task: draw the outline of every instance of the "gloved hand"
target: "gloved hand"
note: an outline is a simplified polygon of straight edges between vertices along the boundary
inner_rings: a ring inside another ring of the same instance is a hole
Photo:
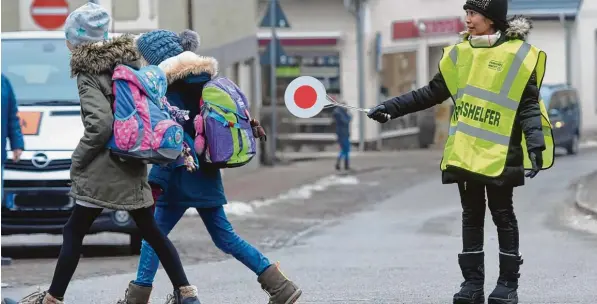
[[[259,121],[255,119],[251,119],[250,123],[251,125],[253,134],[255,138],[259,138],[262,141],[266,141],[267,139],[267,137],[265,131],[261,125],[260,127],[260,123]]]
[[[529,151],[529,158],[531,162],[532,166],[532,169],[524,175],[528,178],[533,178],[538,174],[541,169],[543,165],[542,151]]]
[[[367,114],[368,117],[380,123],[385,123],[390,120],[390,116],[385,105],[384,104],[380,104],[375,107],[369,110]]]

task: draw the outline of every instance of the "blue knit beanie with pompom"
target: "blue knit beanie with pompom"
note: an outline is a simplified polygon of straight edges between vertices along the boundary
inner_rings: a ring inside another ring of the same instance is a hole
[[[179,34],[168,30],[154,30],[143,34],[136,40],[138,50],[147,62],[152,65],[157,65],[167,59],[178,55],[185,51],[189,51],[196,52],[200,44],[200,37],[196,32],[187,29]]]

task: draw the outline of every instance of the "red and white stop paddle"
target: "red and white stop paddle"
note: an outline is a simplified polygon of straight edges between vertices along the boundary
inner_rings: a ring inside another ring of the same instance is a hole
[[[370,109],[355,107],[340,103],[328,95],[327,94],[325,87],[320,81],[313,77],[309,76],[300,76],[292,81],[285,90],[284,98],[287,109],[295,116],[301,118],[310,118],[317,115],[325,108],[336,106],[342,107],[367,113]]]

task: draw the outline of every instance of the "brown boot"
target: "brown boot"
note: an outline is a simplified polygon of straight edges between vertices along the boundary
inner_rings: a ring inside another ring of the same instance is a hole
[[[152,289],[152,287],[146,287],[135,284],[132,280],[128,286],[125,292],[125,296],[124,300],[119,300],[116,304],[147,304],[149,301]]]
[[[286,277],[279,269],[279,263],[270,265],[258,278],[258,281],[261,285],[262,289],[270,296],[269,300],[269,304],[291,304],[296,302],[302,293],[301,289]]]
[[[64,304],[64,302],[55,298],[46,291],[41,291],[39,290],[25,297],[19,301],[18,300],[18,304]]]

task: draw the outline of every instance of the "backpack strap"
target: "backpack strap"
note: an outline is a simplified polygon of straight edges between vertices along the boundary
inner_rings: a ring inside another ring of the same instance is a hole
[[[227,126],[231,128],[241,128],[241,125],[237,123],[235,123],[228,121],[222,116],[216,112],[212,111],[210,111],[208,115],[208,116],[213,118],[217,121],[221,123],[222,123],[223,126]]]
[[[205,103],[215,107],[217,107],[227,112],[229,112],[233,113],[241,118],[245,120],[248,120],[247,116],[241,113],[239,113],[235,110],[213,103],[209,102],[210,101],[205,101]]]

